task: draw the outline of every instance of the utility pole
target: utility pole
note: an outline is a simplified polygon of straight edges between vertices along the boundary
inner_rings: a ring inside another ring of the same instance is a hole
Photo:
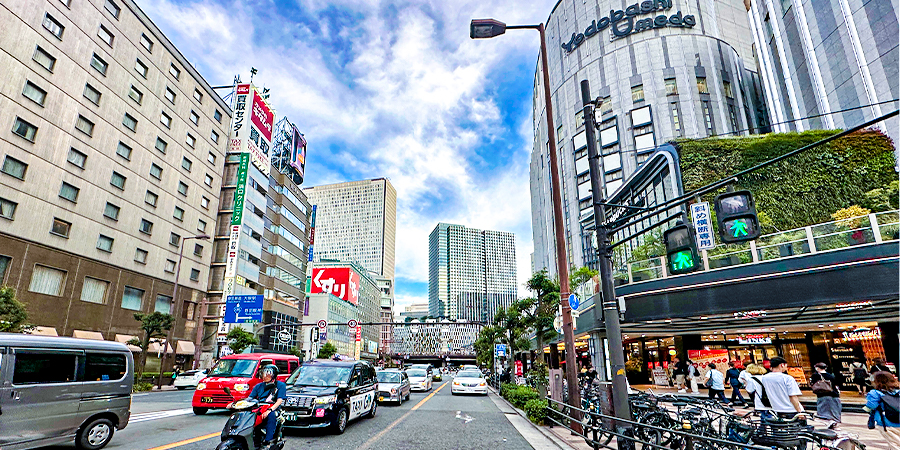
[[[612,269],[610,238],[606,225],[605,197],[601,183],[600,155],[597,148],[596,127],[594,112],[594,102],[590,94],[589,81],[582,80],[581,89],[589,165],[597,246],[597,253],[600,275],[602,308],[603,312],[602,319],[605,323],[606,333],[609,344],[609,355],[613,376],[613,404],[615,415],[618,419],[628,420],[632,419],[628,397],[624,355],[618,303],[615,293]],[[631,424],[621,422],[617,424],[620,431],[630,430]]]

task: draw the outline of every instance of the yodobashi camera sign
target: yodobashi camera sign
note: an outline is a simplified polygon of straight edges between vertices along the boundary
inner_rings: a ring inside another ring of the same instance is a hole
[[[609,28],[611,32],[611,40],[626,37],[635,33],[657,28],[672,27],[682,27],[691,28],[697,23],[694,15],[684,15],[679,11],[672,15],[660,14],[655,17],[638,19],[637,16],[670,10],[672,6],[672,0],[645,0],[631,5],[624,10],[611,10],[608,16],[595,20],[581,33],[573,33],[568,41],[560,45],[568,52],[572,52],[587,39]]]

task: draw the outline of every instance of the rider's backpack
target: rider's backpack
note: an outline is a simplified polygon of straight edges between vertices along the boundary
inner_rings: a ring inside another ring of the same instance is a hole
[[[880,408],[885,418],[890,422],[895,424],[900,422],[900,395],[897,391],[889,392],[882,392],[880,403]],[[886,426],[888,424],[882,423]]]

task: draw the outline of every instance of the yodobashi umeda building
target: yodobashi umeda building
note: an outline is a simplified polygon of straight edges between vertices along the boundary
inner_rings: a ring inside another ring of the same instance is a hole
[[[770,131],[759,78],[746,7],[741,0],[649,0],[643,1],[559,0],[546,22],[550,85],[559,154],[569,265],[585,266],[584,247],[591,234],[583,231],[582,217],[591,215],[591,194],[579,82],[589,79],[592,97],[601,99],[598,113],[600,146],[605,197],[613,193],[657,147],[674,138],[719,135],[744,135]],[[540,64],[536,65],[534,98],[534,145],[530,171],[535,269],[547,268],[555,274],[554,245],[550,196],[547,125]]]

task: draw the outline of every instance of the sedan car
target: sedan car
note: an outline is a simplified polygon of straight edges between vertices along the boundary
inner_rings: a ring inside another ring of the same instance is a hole
[[[411,390],[416,391],[430,391],[432,388],[432,378],[425,369],[409,369],[406,371],[411,385]]]
[[[451,387],[451,394],[481,394],[486,395],[488,394],[487,383],[481,372],[477,370],[461,370],[453,380]]]
[[[208,370],[191,370],[178,374],[174,380],[173,385],[179,390],[183,390],[189,387],[196,388],[199,382],[206,377]]]
[[[378,384],[377,400],[381,402],[396,401],[399,405],[405,400],[409,399],[411,388],[409,379],[406,373],[402,371],[393,369],[379,371],[376,373]]]

